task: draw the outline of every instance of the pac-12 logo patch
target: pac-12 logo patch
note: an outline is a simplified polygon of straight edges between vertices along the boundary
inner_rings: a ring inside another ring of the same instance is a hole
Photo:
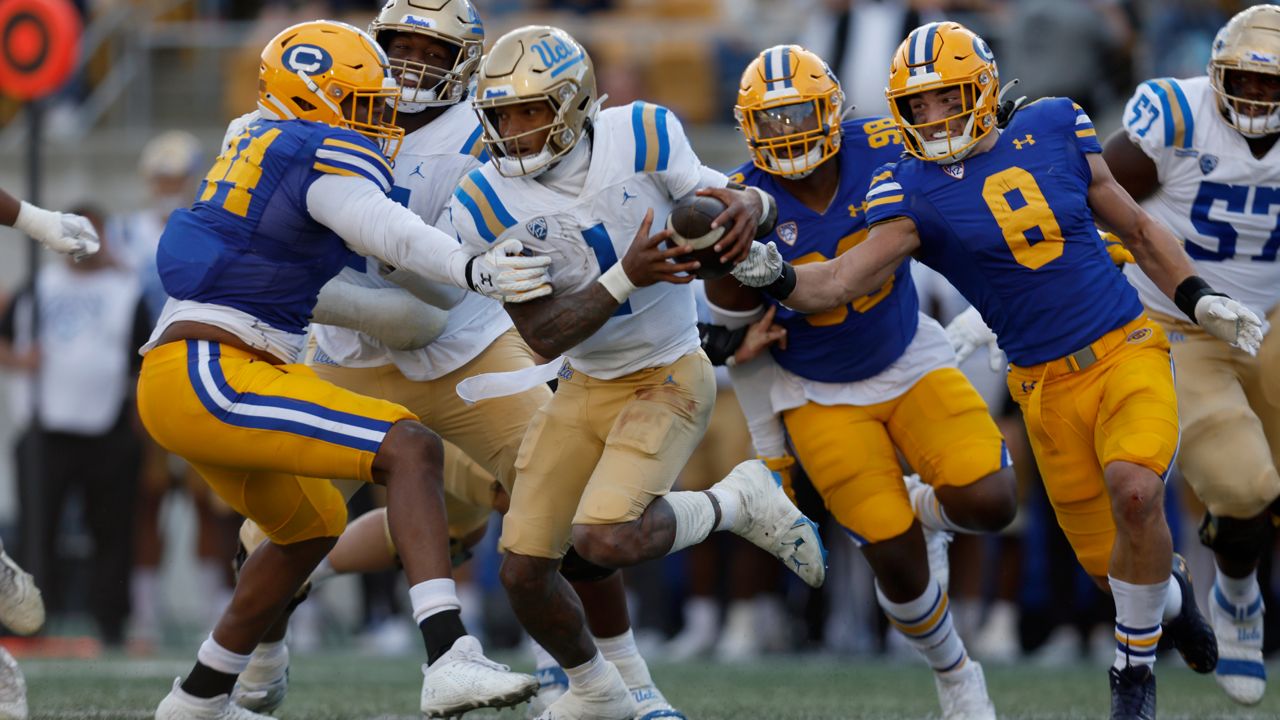
[[[334,64],[331,55],[324,49],[312,44],[298,44],[287,49],[283,55],[282,60],[286,69],[295,72],[301,72],[307,75],[317,75],[326,73]]]
[[[1135,344],[1143,342],[1152,336],[1152,330],[1146,326],[1132,331],[1126,338],[1126,343]]]
[[[798,227],[795,221],[790,221],[777,226],[776,233],[781,240],[789,246],[794,246],[798,238]]]
[[[957,162],[955,163],[941,165],[941,169],[947,174],[955,179],[959,180],[963,178],[964,174],[964,162]]]
[[[1202,174],[1207,175],[1211,173],[1216,167],[1218,163],[1218,157],[1207,153],[1200,156],[1199,161],[1199,166]]]
[[[548,232],[548,225],[545,217],[539,217],[528,222],[525,227],[529,234],[539,241],[545,240]]]

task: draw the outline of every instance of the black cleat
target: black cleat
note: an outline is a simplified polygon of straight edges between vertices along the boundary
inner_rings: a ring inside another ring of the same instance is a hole
[[[1120,670],[1113,667],[1109,671],[1111,694],[1111,720],[1156,720],[1156,679],[1150,666],[1142,665],[1135,666],[1131,665]]]
[[[1212,627],[1197,606],[1186,561],[1176,552],[1173,556],[1172,578],[1178,584],[1182,597],[1182,608],[1180,614],[1172,620],[1163,624],[1164,633],[1168,636],[1188,667],[1198,673],[1205,674],[1214,672],[1218,662],[1218,643]]]

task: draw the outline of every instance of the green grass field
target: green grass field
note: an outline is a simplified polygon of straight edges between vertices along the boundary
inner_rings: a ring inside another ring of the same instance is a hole
[[[827,659],[783,660],[736,666],[709,663],[655,665],[652,672],[670,700],[693,720],[815,720],[938,717],[932,678],[921,666]],[[32,718],[148,719],[174,677],[189,669],[190,659],[137,660],[109,658],[91,661],[24,660]],[[415,719],[421,680],[418,662],[333,653],[294,658],[290,697],[276,715],[284,720]],[[1105,670],[1082,665],[1059,670],[1019,666],[986,668],[990,691],[1002,718],[1104,718],[1108,709]],[[1211,677],[1197,676],[1179,665],[1176,657],[1160,663],[1160,718],[1280,718],[1280,692],[1273,690],[1260,706],[1248,709],[1237,707],[1222,695]],[[465,720],[518,720],[523,710],[479,711],[467,715]]]

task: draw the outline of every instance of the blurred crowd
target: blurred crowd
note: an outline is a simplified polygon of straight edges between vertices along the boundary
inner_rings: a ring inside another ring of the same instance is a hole
[[[189,203],[216,150],[186,131],[164,131],[150,140],[138,159],[136,181],[146,199],[136,208],[79,207],[99,225],[104,251],[87,262],[49,261],[31,288],[10,288],[0,316],[0,363],[7,371],[13,415],[25,429],[13,450],[18,479],[18,522],[6,544],[43,587],[56,633],[89,626],[105,647],[147,653],[205,631],[229,595],[239,519],[183,466],[146,439],[131,401],[137,353],[164,300],[152,258],[168,212]],[[1005,78],[1020,78],[1019,94],[1072,96],[1097,118],[1116,117],[1135,83],[1149,77],[1203,74],[1213,33],[1247,2],[1201,0],[476,0],[493,37],[509,27],[536,21],[565,25],[586,42],[611,105],[643,98],[671,106],[689,125],[728,125],[740,71],[764,45],[794,40],[826,57],[861,115],[884,112],[883,87],[892,50],[912,27],[943,17],[962,21],[991,41]],[[803,510],[823,525],[832,553],[832,573],[825,588],[812,592],[751,546],[729,535],[627,572],[636,624],[654,658],[748,660],[773,652],[820,649],[844,653],[898,653],[874,600],[870,571],[835,522],[822,523],[823,506],[812,489],[800,495]],[[951,591],[956,620],[976,656],[989,661],[1065,662],[1091,652],[1112,656],[1111,603],[1080,570],[1050,513],[1018,416],[1001,378],[977,356],[962,367],[985,396],[1010,444],[1019,476],[1021,508],[1014,526],[998,536],[958,536],[951,547]],[[249,109],[255,95],[256,55],[264,40],[291,21],[338,16],[363,27],[378,7],[372,0],[296,1],[192,0],[145,5],[159,23],[242,22],[243,48],[227,54],[222,120]],[[300,610],[293,641],[305,649],[348,642],[352,634],[371,652],[415,652],[416,635],[396,573],[318,591]],[[723,380],[710,431],[679,482],[682,489],[705,489],[751,453],[750,441],[731,387]],[[460,576],[469,627],[484,627],[490,644],[517,643],[521,637],[497,581],[492,537]],[[1195,538],[1202,507],[1177,476],[1169,482],[1168,513],[1177,548],[1208,578],[1212,559]],[[188,570],[204,620],[184,629],[161,591],[164,548],[177,545],[195,550],[177,561]],[[923,269],[918,279],[923,306],[945,323],[965,306],[953,289]],[[189,509],[191,540],[178,541],[164,515],[180,505]],[[81,0],[88,20],[132,4],[127,0]],[[91,63],[67,100],[75,104],[105,71]],[[1278,592],[1268,555],[1259,574],[1266,603]],[[374,487],[357,494],[351,517],[382,502]],[[359,612],[334,609],[355,602]],[[1268,632],[1271,651],[1280,633]]]

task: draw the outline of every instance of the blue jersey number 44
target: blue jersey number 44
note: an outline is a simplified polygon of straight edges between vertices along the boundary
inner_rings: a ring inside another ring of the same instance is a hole
[[[1197,260],[1220,261],[1232,258],[1237,254],[1238,231],[1231,222],[1208,217],[1211,210],[1217,202],[1223,203],[1227,213],[1269,216],[1275,219],[1270,236],[1258,254],[1250,256],[1253,261],[1264,262],[1275,262],[1280,248],[1280,188],[1256,186],[1250,199],[1251,186],[1226,184],[1207,181],[1203,181],[1191,208],[1191,220],[1196,230],[1206,237],[1218,238],[1217,249],[1207,247],[1189,239],[1185,241],[1188,256]]]

